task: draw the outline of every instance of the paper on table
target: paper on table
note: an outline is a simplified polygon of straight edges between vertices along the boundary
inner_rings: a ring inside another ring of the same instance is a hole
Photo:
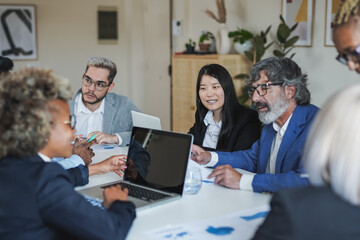
[[[189,158],[188,167],[188,168],[192,167],[193,168],[199,168],[201,172],[203,182],[214,182],[215,178],[208,179],[208,177],[211,173],[213,169],[211,168],[203,167],[205,166],[201,165],[190,159]]]
[[[175,225],[170,225],[149,231],[145,233],[152,239],[159,240],[171,240],[180,239],[184,240],[203,239],[212,240],[225,239],[230,240],[234,239],[239,240],[239,239],[243,240],[250,239],[253,235],[258,227],[264,220],[269,211],[269,205],[265,205],[258,207],[240,211],[236,213],[198,221]]]

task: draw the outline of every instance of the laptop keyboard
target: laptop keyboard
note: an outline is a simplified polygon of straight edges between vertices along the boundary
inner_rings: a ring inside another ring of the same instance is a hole
[[[162,193],[139,187],[134,185],[121,182],[122,183],[118,183],[123,187],[121,188],[127,188],[129,192],[128,194],[133,197],[147,201],[153,201],[169,197],[169,195],[167,194]]]

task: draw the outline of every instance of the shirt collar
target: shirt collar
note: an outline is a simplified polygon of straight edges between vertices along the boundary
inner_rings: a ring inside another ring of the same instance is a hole
[[[283,136],[285,133],[289,123],[292,117],[292,113],[290,116],[282,127],[280,129],[280,126],[274,122],[273,123],[273,127],[276,132],[280,134],[280,136]]]
[[[215,125],[221,128],[222,124],[222,121],[221,120],[218,122],[216,124],[213,118],[213,111],[211,111],[209,110],[206,115],[203,121],[204,121],[205,126],[208,126],[209,124],[211,125]]]
[[[82,100],[82,93],[81,93],[76,96],[75,102],[75,106],[77,106],[76,113],[77,114],[83,113],[90,114],[92,113],[84,104]],[[94,113],[99,113],[103,114],[104,113],[105,99],[106,98],[104,98],[101,103],[101,104],[98,109],[95,110]]]
[[[51,162],[51,159],[47,156],[39,152],[38,153],[39,157],[45,162]]]

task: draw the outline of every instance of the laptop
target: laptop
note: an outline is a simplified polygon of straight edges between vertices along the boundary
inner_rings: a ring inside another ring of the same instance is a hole
[[[97,186],[79,190],[79,193],[103,201],[103,189],[112,185],[119,184],[129,189],[128,200],[134,203],[137,210],[144,209],[158,205],[178,199],[182,197],[187,166],[193,140],[193,136],[189,134],[178,133],[139,127],[133,127],[126,165],[128,165],[124,173],[124,179],[117,181]]]
[[[139,112],[134,111],[132,110],[131,112],[133,124],[133,126],[139,127],[143,127],[148,128],[161,130],[161,123],[160,118],[146,114]]]

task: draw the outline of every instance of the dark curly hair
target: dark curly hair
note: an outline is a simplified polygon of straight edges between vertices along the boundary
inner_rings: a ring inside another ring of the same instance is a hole
[[[22,157],[26,157],[34,155],[45,146],[46,141],[50,134],[50,128],[51,114],[47,105],[48,102],[55,99],[60,99],[66,101],[71,98],[70,84],[67,80],[61,79],[54,76],[51,70],[38,69],[34,68],[28,68],[6,76],[0,80],[0,130],[1,134],[0,141],[0,159],[7,156]]]
[[[4,72],[6,73],[10,71],[10,69],[11,71],[14,65],[12,60],[6,57],[0,56],[0,74]]]

